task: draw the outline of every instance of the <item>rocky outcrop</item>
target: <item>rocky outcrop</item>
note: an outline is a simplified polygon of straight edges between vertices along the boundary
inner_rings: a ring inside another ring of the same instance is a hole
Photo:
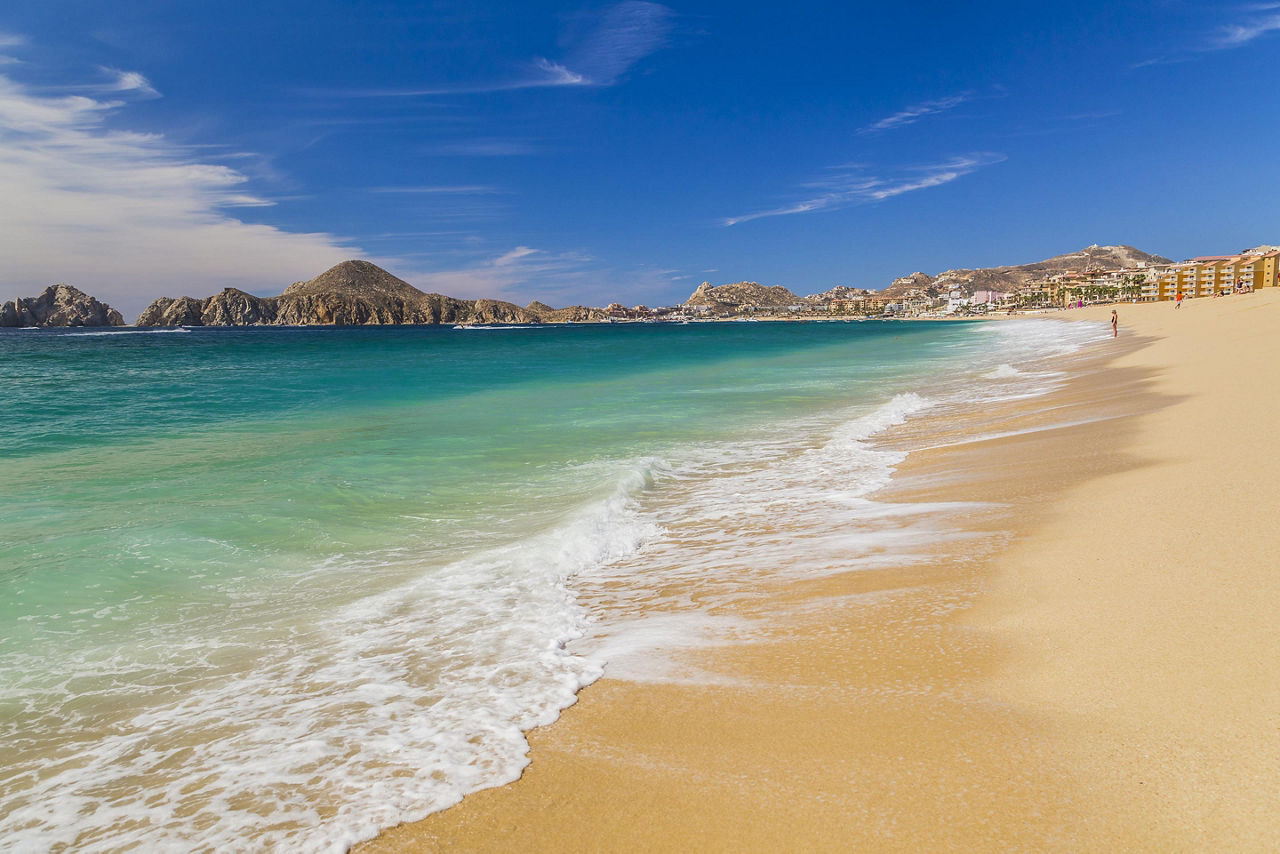
[[[713,286],[707,282],[703,282],[683,304],[690,307],[704,307],[716,312],[737,312],[745,310],[752,310],[784,308],[802,303],[802,299],[786,288],[779,286],[763,286],[754,282],[741,282],[717,286]]]
[[[137,319],[136,326],[195,326],[202,325],[203,301],[188,297],[175,299],[163,297],[150,304]]]
[[[201,326],[255,325],[275,323],[277,314],[275,300],[258,297],[241,290],[233,288],[226,288],[220,293],[204,301],[201,314]]]
[[[576,305],[558,309],[537,301],[533,301],[524,310],[534,316],[542,323],[581,323],[604,322],[610,319],[610,314],[606,309]]]
[[[425,293],[368,261],[345,261],[313,279],[292,284],[277,297],[259,297],[231,287],[205,300],[160,298],[147,307],[138,318],[138,326],[347,325],[454,324],[526,324],[546,322],[538,312],[523,309],[512,303],[491,299],[461,300],[439,294]]]
[[[76,288],[65,284],[59,284],[48,287],[37,297],[15,299],[0,306],[0,326],[6,327],[93,326],[124,326],[124,320],[119,312]]]

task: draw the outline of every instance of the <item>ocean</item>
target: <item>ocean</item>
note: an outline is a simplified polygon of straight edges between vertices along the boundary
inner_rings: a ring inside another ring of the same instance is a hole
[[[1010,322],[699,323],[481,328],[328,328],[0,330],[0,365],[8,379],[0,414],[0,843],[7,851],[224,850],[339,851],[392,825],[448,807],[468,792],[516,779],[527,764],[525,730],[553,721],[583,686],[604,674],[638,680],[698,679],[673,652],[749,632],[716,613],[747,581],[800,579],[905,561],[937,530],[874,499],[907,452],[876,443],[913,417],[1045,393],[1063,380],[1062,360],[1110,336],[1101,325],[1027,319]],[[681,586],[695,577],[706,595],[689,602]]]

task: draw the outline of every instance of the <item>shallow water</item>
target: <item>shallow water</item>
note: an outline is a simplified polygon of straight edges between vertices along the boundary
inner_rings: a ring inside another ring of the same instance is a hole
[[[910,559],[913,545],[940,534],[924,520],[870,499],[902,457],[867,441],[920,412],[1041,393],[1056,383],[1052,358],[1102,339],[1103,327],[1050,321],[1009,323],[787,323],[590,326],[464,330],[421,328],[0,331],[0,363],[11,380],[0,415],[0,700],[0,733],[8,755],[0,774],[0,837],[11,850],[234,849],[340,850],[377,830],[451,804],[467,792],[515,778],[525,763],[524,729],[553,720],[579,687],[626,660],[637,679],[636,652],[696,641],[711,631],[710,603],[652,614],[626,610],[626,596],[647,602],[691,573],[720,584],[726,597],[747,576],[799,577]]]

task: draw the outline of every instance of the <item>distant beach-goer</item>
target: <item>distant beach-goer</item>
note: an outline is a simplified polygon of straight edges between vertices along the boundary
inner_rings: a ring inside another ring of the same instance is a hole
[[[1118,317],[1117,310],[1113,309],[1111,313],[1111,324],[1113,331],[1113,337],[1118,337]]]
[[[1182,292],[1178,292],[1176,296],[1176,303],[1175,308],[1180,309],[1182,303],[1183,297]]]

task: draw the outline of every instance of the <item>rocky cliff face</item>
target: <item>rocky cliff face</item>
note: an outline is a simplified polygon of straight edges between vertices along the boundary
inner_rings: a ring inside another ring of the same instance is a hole
[[[189,297],[158,299],[139,315],[138,326],[343,325],[365,325],[489,323],[525,324],[555,321],[556,310],[550,309],[551,317],[500,300],[461,300],[438,294],[427,294],[367,261],[346,261],[309,281],[294,283],[277,297],[258,297],[231,287],[203,301]]]
[[[779,286],[766,287],[754,282],[742,282],[716,286],[704,281],[685,302],[686,306],[699,307],[704,306],[718,312],[734,312],[745,308],[756,309],[783,308],[801,303],[802,299],[786,288]]]
[[[122,326],[125,322],[118,311],[75,288],[65,284],[58,284],[49,287],[37,297],[15,299],[0,306],[0,326],[6,327],[47,326]]]
[[[183,297],[176,299],[162,297],[149,305],[137,319],[136,326],[193,326],[202,325],[203,302],[190,297]]]

